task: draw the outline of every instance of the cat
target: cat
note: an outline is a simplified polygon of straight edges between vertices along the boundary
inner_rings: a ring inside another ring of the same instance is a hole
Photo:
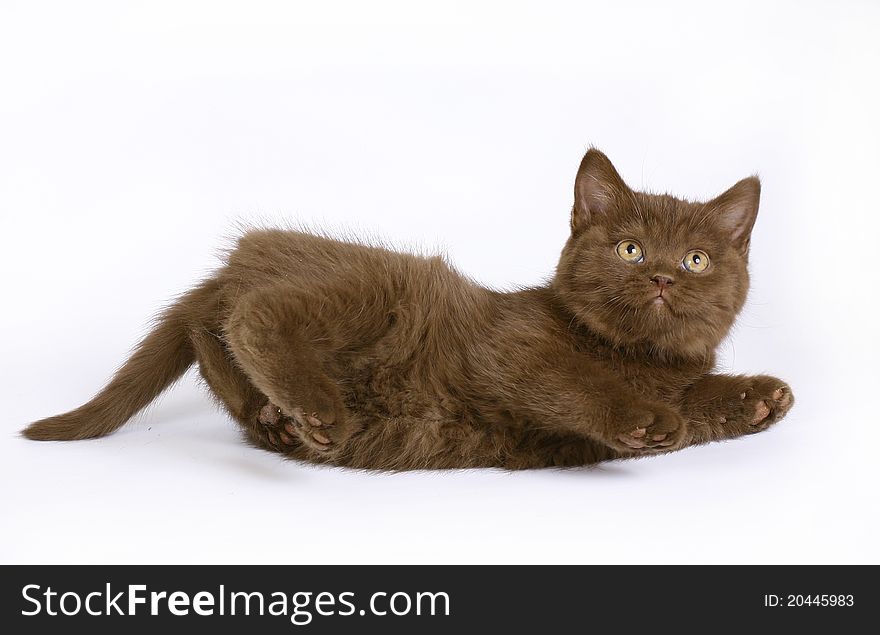
[[[613,459],[647,456],[762,431],[783,418],[795,402],[790,386],[775,377],[712,374],[716,348],[729,331],[747,296],[749,239],[758,211],[761,184],[756,176],[743,179],[715,199],[702,203],[630,190],[605,154],[590,148],[577,171],[569,235],[553,277],[546,285],[504,293],[483,288],[460,274],[439,257],[425,257],[293,231],[255,230],[243,234],[219,271],[172,305],[99,395],[76,410],[31,424],[22,434],[35,441],[96,438],[116,430],[196,363],[208,387],[256,446],[300,460],[364,469],[391,470],[493,467],[511,470],[589,465]]]

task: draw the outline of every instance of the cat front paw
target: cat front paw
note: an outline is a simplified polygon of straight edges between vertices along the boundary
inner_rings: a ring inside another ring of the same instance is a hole
[[[790,387],[781,380],[768,376],[756,376],[745,380],[738,393],[728,396],[727,401],[732,405],[729,416],[721,415],[718,421],[726,428],[736,428],[738,433],[745,434],[761,432],[780,420],[787,414],[795,401]]]
[[[681,445],[685,437],[686,425],[682,416],[672,408],[661,404],[634,404],[616,410],[612,417],[612,422],[606,443],[614,449],[629,454],[647,454],[674,450]]]

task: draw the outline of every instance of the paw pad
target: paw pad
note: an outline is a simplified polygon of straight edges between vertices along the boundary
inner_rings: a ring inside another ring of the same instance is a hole
[[[299,430],[300,434],[306,442],[310,442],[311,447],[320,451],[324,451],[329,450],[334,443],[328,435],[318,430],[333,427],[327,425],[318,417],[317,413],[307,413],[301,408],[294,408],[291,413],[296,426]]]
[[[750,424],[755,425],[761,423],[770,414],[771,410],[769,406],[765,400],[761,400],[756,403],[754,415]]]
[[[675,440],[667,440],[668,433],[659,433],[648,436],[648,430],[644,427],[636,427],[628,433],[622,433],[617,436],[617,440],[629,448],[634,450],[649,449],[660,449],[668,447],[674,444]]]

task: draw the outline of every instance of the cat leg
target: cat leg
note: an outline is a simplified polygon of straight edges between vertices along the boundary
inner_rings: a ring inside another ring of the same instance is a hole
[[[681,446],[686,436],[686,422],[674,406],[645,398],[620,379],[599,366],[581,358],[559,356],[553,371],[510,366],[504,378],[513,377],[514,381],[502,388],[500,393],[506,401],[516,399],[515,410],[522,419],[529,421],[539,430],[567,435],[575,434],[601,443],[622,456],[632,456],[671,451]]]
[[[236,360],[253,383],[270,401],[260,411],[259,419],[277,438],[282,445],[303,444],[314,453],[325,456],[340,452],[356,428],[344,405],[338,381],[338,356],[341,349],[352,345],[352,334],[345,331],[346,299],[338,294],[304,294],[287,285],[276,285],[251,291],[238,299],[225,326],[225,337]]]
[[[693,384],[680,401],[681,412],[689,419],[687,444],[699,444],[738,437],[763,431],[783,418],[794,404],[792,389],[782,380],[769,376],[744,376],[706,375]]]
[[[261,405],[261,396],[238,367],[220,336],[207,330],[192,331],[190,336],[201,375],[213,393],[236,420],[245,425],[252,419]]]
[[[270,417],[266,415],[270,403],[267,398],[257,390],[238,366],[220,336],[206,329],[191,331],[191,339],[201,375],[212,392],[225,407],[230,414],[242,427],[249,440],[257,446],[268,450],[289,454],[300,445],[284,433],[278,417]]]

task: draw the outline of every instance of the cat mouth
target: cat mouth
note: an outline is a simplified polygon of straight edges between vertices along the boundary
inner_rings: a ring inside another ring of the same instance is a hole
[[[653,295],[648,301],[648,305],[652,311],[655,311],[657,315],[664,315],[675,316],[676,312],[673,307],[673,304],[667,294],[661,294]]]
[[[670,317],[675,314],[670,304],[666,298],[661,296],[657,296],[649,302],[649,310],[657,317]]]
[[[664,296],[663,292],[661,290],[658,294],[654,295],[650,298],[649,303],[653,306],[657,307],[668,306],[669,304],[669,300],[668,296]]]

